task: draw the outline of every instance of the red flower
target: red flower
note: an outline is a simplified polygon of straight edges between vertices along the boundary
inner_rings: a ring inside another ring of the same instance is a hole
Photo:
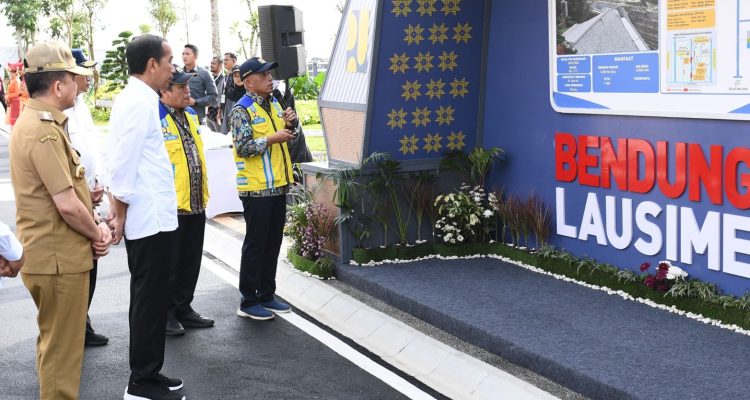
[[[640,271],[645,271],[649,269],[651,265],[649,262],[644,262],[640,267]]]
[[[667,271],[660,268],[659,269],[656,275],[656,280],[658,281],[662,281],[666,278],[667,274]]]
[[[669,289],[667,285],[662,283],[656,287],[656,290],[660,291],[665,292]]]
[[[655,277],[652,275],[650,275],[645,278],[644,283],[647,287],[654,288],[655,284]]]
[[[669,267],[670,266],[666,263],[663,262],[658,265],[658,270],[661,271],[668,271]]]

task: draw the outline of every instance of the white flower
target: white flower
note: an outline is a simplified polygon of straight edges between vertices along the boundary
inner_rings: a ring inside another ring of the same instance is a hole
[[[484,217],[488,218],[492,216],[493,214],[494,213],[490,210],[489,209],[485,210],[483,214],[484,216]]]
[[[479,219],[475,214],[471,214],[470,217],[470,225],[474,225],[478,223],[479,223]]]
[[[456,242],[456,240],[455,239],[451,239],[450,242],[450,243],[455,244]]]
[[[459,234],[456,239],[460,242],[463,242],[464,238],[463,236]]]
[[[446,233],[443,238],[445,241],[449,241],[452,237],[452,233]]]
[[[455,214],[451,213],[449,213],[448,217],[450,218],[454,218],[455,216]]]
[[[670,280],[679,280],[687,278],[688,274],[687,272],[676,266],[670,266],[668,270],[666,278]]]

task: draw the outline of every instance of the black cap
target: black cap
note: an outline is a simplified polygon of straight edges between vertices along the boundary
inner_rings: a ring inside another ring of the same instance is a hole
[[[185,84],[193,77],[197,75],[196,73],[189,73],[185,72],[180,68],[175,66],[173,70],[171,81],[172,84],[179,84],[177,85]]]
[[[241,64],[239,69],[241,78],[243,79],[249,74],[263,72],[278,67],[278,62],[273,62],[269,63],[262,59],[258,57],[252,57]]]

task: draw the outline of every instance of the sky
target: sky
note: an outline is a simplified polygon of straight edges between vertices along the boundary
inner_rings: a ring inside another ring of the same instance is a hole
[[[305,44],[308,60],[313,57],[329,59],[341,17],[336,4],[343,4],[344,0],[254,0],[254,6],[276,4],[295,6],[302,11],[305,34]],[[120,32],[128,30],[138,34],[140,25],[145,23],[152,27],[152,33],[158,34],[158,29],[148,13],[148,0],[108,0],[107,5],[100,14],[100,28],[95,35],[95,45],[98,51],[107,49]],[[196,19],[190,24],[189,34],[190,42],[199,47],[199,65],[208,65],[212,56],[211,47],[210,0],[172,0],[179,7],[185,1],[191,13],[190,20]],[[246,20],[250,13],[244,0],[219,0],[219,17],[222,52],[239,50],[239,39],[230,33],[230,27],[234,21]],[[187,37],[184,21],[178,8],[178,22],[171,30],[167,38],[173,48],[176,58],[181,53]],[[6,17],[0,13],[0,46],[15,46],[15,40],[12,35],[13,29],[8,27]],[[49,34],[44,31],[37,35],[37,39],[48,40]]]

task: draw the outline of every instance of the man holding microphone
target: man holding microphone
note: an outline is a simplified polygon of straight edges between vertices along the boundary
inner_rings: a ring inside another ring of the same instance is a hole
[[[240,66],[239,72],[247,93],[236,104],[228,117],[229,128],[233,136],[235,159],[238,169],[236,183],[243,206],[246,225],[246,234],[242,249],[240,276],[240,290],[242,298],[237,314],[242,317],[260,320],[271,320],[275,313],[285,313],[290,311],[290,306],[274,299],[276,270],[286,215],[286,196],[293,181],[292,165],[287,143],[294,138],[297,116],[291,108],[283,110],[277,99],[272,96],[273,84],[270,70],[279,66],[277,62],[269,63],[257,57],[252,57]]]

